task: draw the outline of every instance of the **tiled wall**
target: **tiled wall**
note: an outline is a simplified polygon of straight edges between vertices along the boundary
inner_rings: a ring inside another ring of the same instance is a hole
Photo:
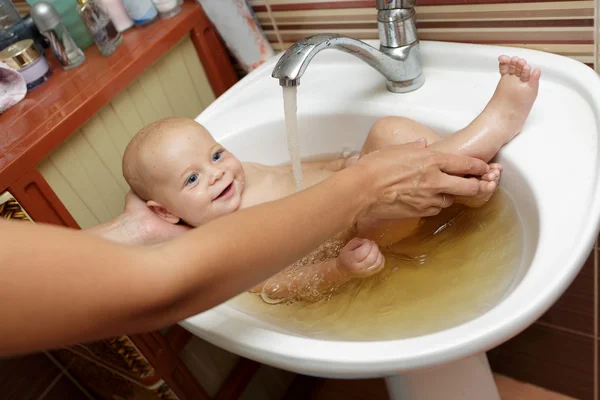
[[[525,47],[552,52],[572,57],[587,64],[594,63],[594,1],[583,0],[573,1],[546,1],[526,2],[519,0],[417,0],[416,14],[419,37],[424,40],[431,40],[488,43]],[[375,0],[249,0],[267,36],[276,50],[284,49],[301,38],[323,32],[340,33],[359,39],[378,39],[377,30]]]
[[[590,66],[594,65],[594,1],[542,1],[530,2],[519,0],[417,0],[416,14],[419,38],[423,40],[455,41],[494,44],[532,48],[571,57]],[[597,250],[594,250],[576,280],[558,302],[536,323],[524,332],[489,353],[490,361],[496,371],[584,400],[597,398],[598,375],[597,348],[598,336],[597,317]],[[344,34],[359,39],[378,39],[375,0],[249,0],[264,31],[276,50],[285,49],[298,40],[311,35],[324,32]]]

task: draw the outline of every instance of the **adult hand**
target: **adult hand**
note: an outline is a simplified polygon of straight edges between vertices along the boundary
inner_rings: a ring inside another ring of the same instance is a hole
[[[379,218],[406,218],[436,215],[444,208],[451,206],[454,201],[454,196],[472,196],[478,193],[479,187],[477,179],[462,177],[466,175],[481,176],[489,171],[488,164],[478,159],[452,154],[440,153],[427,148],[427,143],[424,139],[409,144],[387,147],[363,156],[353,167],[367,172],[373,185],[370,190],[374,196],[364,216]]]
[[[191,229],[190,227],[178,224],[172,224],[161,218],[148,207],[145,202],[138,197],[133,192],[129,191],[126,196],[124,212],[121,217],[121,227],[129,237],[132,243],[147,245],[159,243],[181,235]]]

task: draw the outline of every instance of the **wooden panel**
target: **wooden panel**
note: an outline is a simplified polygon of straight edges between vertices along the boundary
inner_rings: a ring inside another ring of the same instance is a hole
[[[163,117],[172,116],[196,117],[215,97],[190,39],[186,38],[171,49],[158,62],[136,79],[67,140],[46,157],[37,167],[80,226],[85,228],[108,221],[121,213],[124,207],[124,197],[129,187],[122,176],[121,162],[125,148],[137,131],[145,125]]]
[[[66,226],[77,229],[78,225],[71,215],[60,201],[48,183],[36,169],[32,168],[23,173],[9,188],[10,192],[27,212],[35,222],[47,223]]]

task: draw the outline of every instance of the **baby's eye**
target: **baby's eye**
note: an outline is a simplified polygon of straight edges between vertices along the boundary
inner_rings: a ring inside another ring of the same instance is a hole
[[[198,174],[194,173],[195,174],[190,175],[187,180],[185,184],[187,186],[191,185],[197,182],[198,178]]]
[[[222,153],[225,151],[223,150],[219,150],[213,154],[212,161],[215,162],[221,159],[222,157]]]

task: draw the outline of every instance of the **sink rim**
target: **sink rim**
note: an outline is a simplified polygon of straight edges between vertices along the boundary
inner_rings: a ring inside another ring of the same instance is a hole
[[[581,239],[572,250],[563,274],[548,280],[550,288],[533,296],[530,303],[515,309],[514,313],[506,315],[476,334],[458,339],[453,333],[458,327],[415,338],[388,341],[360,342],[330,341],[290,335],[269,331],[254,326],[249,329],[245,323],[229,319],[233,310],[225,304],[181,322],[183,327],[219,346],[243,356],[282,368],[313,375],[337,377],[368,376],[383,376],[451,361],[487,350],[507,340],[530,325],[550,307],[566,289],[573,280],[583,265],[596,239],[600,224],[600,190],[596,175],[595,187],[587,225],[581,231]],[[438,49],[460,53],[474,49],[484,54],[498,55],[504,52],[533,59],[557,70],[570,69],[572,79],[586,89],[592,101],[597,127],[600,107],[600,79],[592,69],[574,60],[565,57],[533,50],[508,47],[441,42],[421,41],[424,65],[430,61],[428,54]],[[247,88],[256,80],[261,80],[267,73],[270,79],[270,73],[278,57],[277,56],[264,64],[218,99],[197,118],[200,123],[210,119],[235,93]],[[423,337],[448,342],[410,356],[396,354],[393,350],[397,342],[418,344]],[[294,357],[276,346],[282,339],[289,346],[299,349],[309,345],[312,353],[297,351]],[[375,347],[385,346],[390,350],[385,354],[379,354],[377,359],[368,359]],[[362,358],[358,359],[351,353],[360,353]],[[247,335],[243,340],[236,340],[241,335]],[[366,41],[375,46],[377,41]],[[231,331],[226,334],[223,329]]]

